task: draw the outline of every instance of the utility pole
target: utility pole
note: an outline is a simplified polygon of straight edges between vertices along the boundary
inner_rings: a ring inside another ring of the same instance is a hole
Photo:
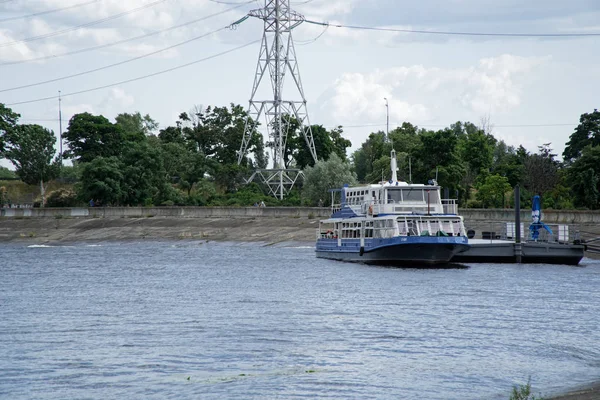
[[[61,92],[60,90],[58,91],[59,95],[59,100],[58,98],[59,104],[59,135],[60,133],[59,140],[60,140],[59,147],[59,152],[60,150],[59,156],[60,162],[62,167],[63,159],[63,142],[62,121],[62,115],[61,104],[62,100],[61,96]]]
[[[388,100],[389,99],[385,98],[384,99],[386,103],[386,135],[385,139],[386,141],[389,140],[389,105]]]
[[[292,34],[292,30],[306,20],[303,16],[290,9],[290,0],[265,0],[265,7],[250,11],[248,15],[264,21],[264,31],[249,104],[248,116],[238,157],[238,165],[244,161],[254,132],[261,117],[265,117],[267,134],[273,145],[273,169],[259,169],[246,181],[249,183],[258,178],[269,187],[270,194],[281,200],[290,191],[298,178],[302,177],[302,170],[286,168],[285,150],[290,123],[289,118],[296,118],[314,162],[318,161],[306,105],[306,101],[301,80]],[[256,100],[256,94],[267,71],[270,77],[273,94],[273,100]],[[299,100],[283,100],[283,86],[286,72],[289,72],[297,92]]]

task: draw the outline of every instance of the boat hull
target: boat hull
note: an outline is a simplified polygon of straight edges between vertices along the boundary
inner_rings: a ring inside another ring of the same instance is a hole
[[[426,266],[446,264],[457,254],[469,249],[466,238],[443,238],[431,237],[417,238],[396,238],[388,243],[378,243],[374,245],[364,247],[361,252],[360,241],[349,241],[340,246],[329,243],[317,243],[316,256],[320,258],[376,265],[401,266]]]

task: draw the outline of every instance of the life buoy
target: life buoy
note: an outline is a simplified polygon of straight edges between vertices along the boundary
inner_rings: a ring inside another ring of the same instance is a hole
[[[368,209],[369,216],[370,215],[374,214],[373,213],[373,205],[370,205]]]

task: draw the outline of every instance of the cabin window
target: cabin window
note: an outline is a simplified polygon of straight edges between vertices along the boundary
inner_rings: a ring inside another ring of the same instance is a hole
[[[404,200],[404,201],[419,202],[423,202],[424,200],[423,194],[423,190],[419,189],[405,189],[403,190],[402,191],[402,196]]]
[[[399,190],[394,190],[388,189],[387,192],[387,197],[388,203],[400,203],[402,200],[401,195],[401,191]]]

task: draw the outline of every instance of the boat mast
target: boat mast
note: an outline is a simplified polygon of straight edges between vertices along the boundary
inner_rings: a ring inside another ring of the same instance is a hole
[[[392,149],[391,152],[391,168],[392,176],[391,178],[392,182],[396,182],[398,181],[397,176],[397,170],[398,170],[397,166],[396,153],[394,149]]]

